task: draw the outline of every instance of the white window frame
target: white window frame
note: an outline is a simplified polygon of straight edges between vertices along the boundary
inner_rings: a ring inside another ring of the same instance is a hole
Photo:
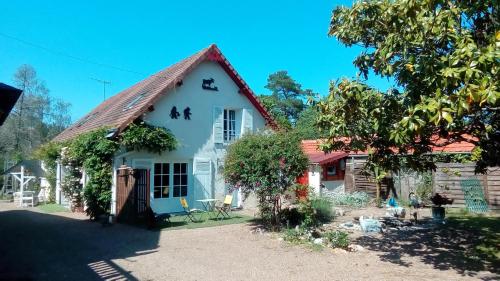
[[[225,108],[223,111],[223,137],[224,143],[230,143],[234,141],[238,138],[238,136],[236,132],[236,111],[235,109]],[[231,115],[232,112],[232,117]]]
[[[171,198],[171,196],[173,189],[171,184],[172,180],[172,164],[169,162],[155,162],[153,165],[153,199]],[[160,197],[156,197],[155,195],[156,187],[159,186],[160,188]],[[168,165],[168,174],[163,173],[163,165]],[[168,192],[167,196],[163,196],[163,189],[164,187],[168,187]],[[165,185],[163,181],[163,176],[166,176],[164,175],[168,175],[168,183]],[[156,172],[156,165],[160,164],[160,172],[158,175]],[[156,181],[156,176],[160,176],[161,177],[161,181],[158,185]]]
[[[189,174],[189,163],[185,161],[162,161],[153,163],[153,168],[152,172],[153,176],[153,185],[152,183],[153,190],[152,199],[169,199],[183,197],[189,197],[189,181],[190,183]],[[156,182],[156,176],[161,176],[168,175],[169,179],[167,186],[163,182],[163,178],[161,179],[162,181],[159,185]],[[186,181],[184,185],[180,178],[180,184],[174,186],[174,177],[179,176],[183,176],[181,175],[186,175]],[[175,173],[175,167],[174,169],[175,164],[182,164],[186,165],[185,173],[182,173],[182,167],[179,173]],[[155,197],[155,187],[160,186],[162,188],[160,193],[160,197]],[[161,164],[161,173],[156,175],[155,171],[155,164]],[[168,174],[163,173],[163,165],[169,165]],[[169,191],[167,196],[163,196],[163,187],[168,187]],[[177,186],[180,190],[179,191],[179,196],[174,196],[174,190]],[[186,189],[186,195],[182,197],[182,189],[184,186]]]
[[[171,198],[175,198],[186,197],[188,196],[189,182],[189,167],[188,163],[184,162],[172,162],[171,165],[172,165],[171,169],[172,175],[172,194]],[[180,171],[177,174],[175,171],[175,165],[177,164],[181,165]],[[181,179],[184,174],[186,176],[186,180],[185,184],[183,184]],[[177,176],[179,176],[179,184],[176,185],[174,179]],[[175,190],[177,186],[179,189],[179,196],[175,196]],[[183,197],[182,192],[182,188],[185,187],[186,189],[186,193]],[[185,165],[185,173],[182,173],[182,165]]]

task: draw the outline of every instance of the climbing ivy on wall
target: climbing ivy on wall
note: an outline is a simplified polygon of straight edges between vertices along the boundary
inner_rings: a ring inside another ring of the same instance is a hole
[[[107,130],[103,128],[91,132],[80,135],[70,143],[68,151],[69,158],[75,159],[80,162],[88,177],[83,193],[84,200],[87,206],[86,213],[92,218],[96,218],[100,215],[106,213],[110,207],[111,197],[112,171],[112,160],[115,153],[119,149],[119,144],[114,140],[106,138]]]
[[[57,164],[57,160],[59,157],[61,149],[61,143],[50,142],[41,146],[36,150],[34,152],[34,156],[35,158],[43,161],[44,165],[46,178],[50,186],[49,198],[49,202],[55,202],[56,173]]]
[[[138,124],[132,124],[121,134],[121,144],[129,151],[145,150],[149,152],[160,153],[164,151],[171,151],[175,149],[177,145],[177,141],[171,132],[165,128],[155,127],[142,122]]]
[[[71,171],[84,170],[88,179],[83,190],[83,198],[87,207],[86,212],[92,219],[109,212],[111,201],[112,169],[112,161],[116,152],[122,147],[129,151],[136,150],[136,151],[143,150],[159,153],[163,151],[170,151],[175,149],[177,145],[177,141],[171,132],[164,128],[151,126],[143,122],[131,124],[120,136],[113,138],[106,138],[109,131],[105,128],[98,129],[81,135],[63,144],[59,143],[50,145],[59,148],[57,155],[61,155],[61,160]],[[79,189],[80,182],[73,179],[63,182],[65,188],[74,198],[78,198],[78,194],[75,194]],[[51,159],[54,159],[54,152],[50,150]],[[44,159],[47,155],[39,155]]]

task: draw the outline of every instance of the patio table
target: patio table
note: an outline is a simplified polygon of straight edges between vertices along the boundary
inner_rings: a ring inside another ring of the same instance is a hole
[[[215,209],[215,203],[220,200],[216,199],[208,198],[206,199],[200,199],[195,201],[202,203],[204,209],[208,214],[211,218],[213,216],[213,212]]]

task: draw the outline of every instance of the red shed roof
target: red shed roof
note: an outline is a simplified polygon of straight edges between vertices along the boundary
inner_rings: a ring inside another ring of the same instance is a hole
[[[366,155],[369,153],[366,151],[352,151],[348,153],[340,151],[334,151],[326,154],[318,148],[323,140],[320,139],[316,140],[303,140],[301,144],[304,152],[308,157],[311,163],[315,163],[324,164],[344,157],[350,155]],[[448,140],[444,138],[440,138],[436,137],[434,141],[436,145],[432,147],[433,153],[470,153],[474,149],[475,145],[469,142],[463,141],[457,141],[452,143],[446,144]],[[470,139],[474,140],[474,138],[470,136],[465,136],[466,139]],[[348,142],[348,139],[343,140]]]
[[[276,124],[268,112],[266,111],[253,92],[224,56],[214,43],[208,47],[185,59],[157,73],[152,75],[129,88],[113,96],[96,107],[89,113],[62,132],[53,140],[58,141],[62,141],[70,139],[80,134],[94,130],[103,127],[109,127],[117,130],[117,134],[153,107],[158,100],[176,86],[195,68],[202,62],[207,61],[213,61],[218,62],[221,66],[239,87],[242,94],[244,94],[262,115],[270,126],[275,128]]]
[[[323,151],[319,150],[318,145],[320,144],[320,140],[304,140],[301,144],[304,152],[308,157],[310,162],[314,164],[318,164],[322,165],[330,163],[345,157],[349,155],[348,153],[344,152],[338,152],[336,151],[328,153],[324,153]]]

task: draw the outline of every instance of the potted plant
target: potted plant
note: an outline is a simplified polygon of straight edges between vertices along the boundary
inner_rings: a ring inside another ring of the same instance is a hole
[[[452,204],[454,199],[450,199],[445,196],[441,195],[437,192],[432,198],[431,196],[431,200],[433,204],[432,209],[432,215],[433,219],[442,220],[445,218],[445,208],[441,205]]]

